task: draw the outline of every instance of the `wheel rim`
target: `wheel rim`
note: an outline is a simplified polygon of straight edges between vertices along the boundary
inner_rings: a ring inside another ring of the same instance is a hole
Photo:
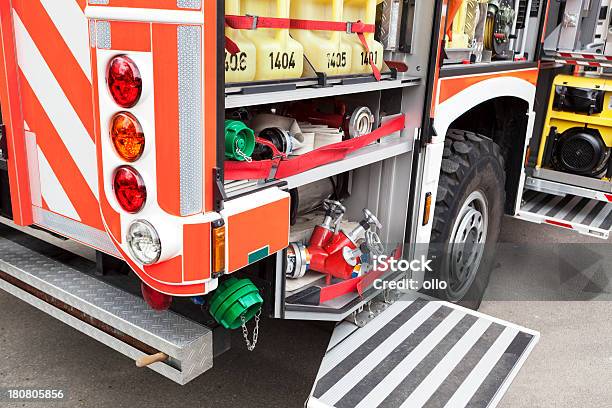
[[[478,270],[484,254],[484,248],[487,237],[488,227],[488,204],[484,193],[480,191],[474,191],[466,200],[460,210],[453,227],[448,250],[448,295],[451,301],[458,301],[462,300],[475,280]]]

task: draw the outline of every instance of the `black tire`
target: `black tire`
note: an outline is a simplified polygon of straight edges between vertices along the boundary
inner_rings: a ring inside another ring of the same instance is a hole
[[[435,256],[433,277],[449,284],[448,288],[434,290],[431,294],[438,298],[460,304],[476,310],[481,303],[490,278],[505,205],[505,185],[506,177],[503,157],[499,146],[485,136],[463,130],[449,129],[446,138],[432,232],[432,252]],[[456,237],[453,242],[460,240],[459,236],[468,237],[465,244],[450,244],[453,233]],[[468,262],[467,259],[480,259],[478,267],[468,267],[479,262]],[[474,254],[474,250],[480,251],[480,255],[465,255]]]

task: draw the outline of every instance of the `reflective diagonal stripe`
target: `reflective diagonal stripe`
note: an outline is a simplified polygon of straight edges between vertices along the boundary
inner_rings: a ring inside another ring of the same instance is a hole
[[[81,69],[80,65],[41,3],[37,1],[26,1],[21,0],[14,3],[14,8],[37,48],[41,54],[72,106],[75,109],[93,141],[94,137],[94,120],[92,98],[92,85],[90,80]]]
[[[83,177],[77,165],[71,156],[41,105],[24,75],[20,75],[21,96],[23,101],[23,113],[25,121],[37,125],[31,130],[35,136],[35,142],[47,158],[52,169],[62,184],[69,187],[66,192],[84,224],[100,229],[104,229],[102,222],[98,203],[96,198]],[[37,175],[37,171],[31,175]]]
[[[50,165],[42,151],[38,148],[38,158],[41,182],[41,192],[45,203],[51,211],[64,215],[75,220],[80,221],[79,216],[62,186],[52,169]]]
[[[44,60],[18,15],[14,12],[15,31],[19,66],[48,116],[84,177],[92,192],[97,197],[98,192],[97,175],[97,170],[95,146],[87,131]]]
[[[91,65],[89,47],[88,24],[87,19],[76,0],[39,0],[47,12],[81,67],[81,68],[91,83]]]

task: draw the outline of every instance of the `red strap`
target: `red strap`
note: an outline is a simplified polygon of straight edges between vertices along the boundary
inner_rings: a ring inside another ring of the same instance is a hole
[[[353,23],[328,21],[310,20],[290,19],[290,29],[297,29],[319,31],[340,31],[348,33],[375,33],[375,25],[371,24],[366,24],[360,21],[354,22]]]
[[[270,178],[273,167],[279,163],[280,159],[275,160],[268,160],[248,162],[230,161],[226,161],[224,166],[225,172],[225,181],[240,180],[266,180]]]
[[[364,48],[374,75],[377,81],[380,81],[382,77],[381,73],[374,61],[370,56],[370,50],[364,33],[374,33],[376,28],[374,24],[366,24],[360,21],[354,22],[341,22],[310,20],[267,17],[227,15],[225,17],[226,26],[235,29],[247,29],[251,30],[259,28],[290,29],[316,30],[319,31],[342,31],[348,33],[352,33],[357,35]],[[226,50],[233,54],[239,53],[240,49],[233,41],[226,37]]]
[[[383,78],[382,77],[381,73],[374,60],[370,54],[370,50],[366,39],[364,34],[362,33],[357,33],[358,37],[366,51],[366,55],[368,56],[369,63],[373,72],[374,76],[378,82],[379,81]]]
[[[360,149],[382,138],[390,135],[405,128],[405,116],[403,115],[390,121],[378,129],[367,135],[323,147],[295,158],[284,160],[275,160],[255,161],[250,163],[244,162],[226,161],[225,166],[225,180],[240,180],[249,179],[254,180],[269,179],[273,166],[279,166],[274,178],[281,179],[286,178],[317,167],[337,161],[342,160],[350,153]]]
[[[226,26],[235,29],[244,29],[251,30],[260,28],[290,29],[290,19],[286,18],[265,17],[253,16],[248,16],[226,15],[225,18]]]
[[[240,49],[236,43],[227,36],[225,36],[225,49],[230,53],[233,55],[240,53]]]

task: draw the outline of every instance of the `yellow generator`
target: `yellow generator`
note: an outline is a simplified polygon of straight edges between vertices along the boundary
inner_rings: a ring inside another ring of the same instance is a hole
[[[612,79],[600,76],[581,76],[559,75],[554,79],[537,165],[538,169],[545,169],[604,180],[612,179],[612,161],[610,157],[612,150]]]

